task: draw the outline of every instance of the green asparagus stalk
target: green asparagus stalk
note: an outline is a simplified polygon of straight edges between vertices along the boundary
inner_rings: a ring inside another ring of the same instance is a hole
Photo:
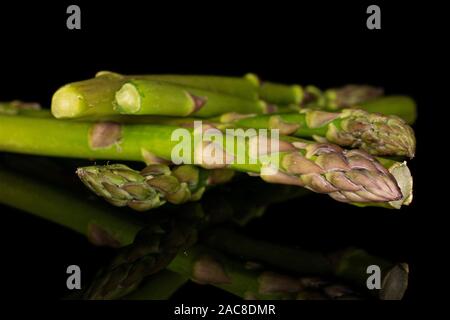
[[[331,109],[338,108],[351,107],[363,102],[372,100],[383,95],[383,89],[365,85],[350,85],[339,88],[326,90],[324,93],[319,89],[313,86],[287,85],[271,82],[261,82],[255,74],[248,73],[243,77],[232,77],[201,75],[136,75],[126,76],[107,71],[102,71],[97,73],[96,77],[108,77],[117,79],[161,81],[185,87],[195,88],[238,97],[251,100],[256,100],[259,98],[275,105],[304,105],[309,104]]]
[[[272,129],[279,129],[282,135],[294,135],[299,137],[312,138],[321,142],[328,141],[344,147],[361,148],[374,155],[402,156],[414,157],[415,149],[415,138],[413,129],[401,119],[395,116],[384,116],[380,114],[373,114],[357,109],[345,109],[340,112],[330,112],[304,109],[298,113],[286,113],[266,115],[243,115],[232,113],[222,115],[218,120],[222,123],[240,127],[261,129],[265,128]]]
[[[266,115],[247,115],[235,113],[227,113],[217,117],[208,119],[207,122],[219,128],[225,128],[230,126],[263,129],[279,129],[281,134],[315,139],[320,142],[327,141],[344,147],[359,148],[363,149],[374,155],[403,156],[413,157],[415,152],[415,139],[413,130],[402,120],[395,116],[384,116],[380,114],[374,114],[358,109],[346,109],[339,112],[326,112],[314,110],[303,109],[298,113],[285,113]],[[109,120],[127,123],[156,123],[174,125],[185,125],[190,124],[199,119],[193,118],[113,116],[109,116]],[[0,104],[0,114],[19,114],[29,116],[45,118],[51,116],[47,111],[34,108],[35,104],[28,104],[32,109],[19,102]],[[373,107],[377,102],[372,102]],[[378,108],[373,108],[376,112]],[[409,117],[413,117],[412,113]]]
[[[395,95],[383,96],[383,89],[368,86],[348,85],[340,88],[327,90],[324,92],[313,86],[302,87],[297,85],[292,86],[273,83],[268,83],[260,88],[260,98],[275,105],[274,110],[280,112],[288,112],[297,111],[306,108],[333,112],[343,109],[354,108],[361,109],[371,113],[379,113],[385,115],[394,115],[400,117],[409,124],[413,124],[417,117],[416,105],[413,99],[407,96]]]
[[[417,116],[417,110],[415,102],[411,97],[405,96],[392,95],[360,103],[359,106],[360,108],[372,113],[380,113],[386,115],[395,115],[401,118],[409,124],[413,124],[416,120]]]
[[[259,80],[257,76],[253,74],[249,74],[244,77],[208,76],[210,75],[170,75],[166,74],[152,75],[134,75],[126,76],[108,71],[101,71],[96,74],[96,77],[104,76],[115,77],[124,77],[128,79],[135,79],[146,80],[161,81],[187,87],[206,90],[212,92],[234,96],[245,99],[254,100],[258,100],[258,92]]]
[[[320,142],[328,141],[344,147],[361,148],[374,155],[401,156],[413,157],[415,152],[415,138],[413,129],[403,120],[395,115],[387,116],[380,114],[369,113],[360,109],[347,109],[336,112],[329,112],[310,109],[302,109],[298,112],[293,111],[264,115],[250,114],[226,113],[220,116],[204,119],[207,124],[222,130],[229,128],[279,129],[280,133],[284,135],[292,135],[305,138],[314,139]],[[192,117],[188,118],[143,116],[138,117],[130,116],[109,116],[107,120],[125,123],[137,124],[141,123],[186,126],[192,126],[194,122],[202,119]]]
[[[337,146],[329,144],[313,143],[298,140],[292,141],[254,136],[247,138],[240,135],[226,136],[225,148],[212,141],[202,141],[187,151],[188,160],[203,167],[221,169],[227,168],[247,173],[258,174],[267,182],[302,186],[319,193],[326,193],[338,201],[347,202],[386,202],[407,199],[410,195],[402,195],[399,185],[393,175],[374,158],[361,150],[344,150]],[[180,148],[180,141],[173,141],[172,133],[180,127],[157,125],[125,125],[107,122],[94,124],[48,119],[0,115],[0,137],[0,150],[13,152],[53,156],[115,160],[128,160],[154,162],[155,157],[171,161],[174,149]],[[270,161],[262,162],[258,158],[253,162],[251,153],[261,145],[265,145],[267,151],[261,155],[268,157]],[[191,142],[199,139],[193,128],[185,128],[186,139]],[[274,172],[265,170],[275,162],[280,166]],[[279,144],[279,152],[270,152],[270,146]],[[243,151],[242,161],[237,161],[239,154],[239,150]],[[183,154],[182,161],[186,162]]]
[[[95,118],[106,117],[118,114],[144,115],[186,116],[194,114],[199,117],[207,117],[217,115],[230,110],[243,113],[266,113],[266,106],[264,102],[257,100],[243,99],[238,97],[200,89],[181,86],[163,81],[149,80],[141,77],[137,78],[124,77],[117,75],[104,74],[91,79],[73,83],[64,86],[56,91],[52,99],[52,113],[57,118],[75,118],[86,117]]]
[[[205,95],[213,94],[209,105],[213,104],[213,108],[222,109],[221,103],[229,103],[227,108],[218,113],[233,112],[242,112],[247,107],[241,106],[237,107],[238,101],[245,106],[250,106],[249,101],[256,101],[260,99],[267,102],[271,105],[261,107],[248,107],[255,109],[251,113],[279,111],[287,109],[283,106],[293,106],[287,108],[291,111],[296,110],[300,107],[334,111],[346,108],[358,108],[370,112],[388,115],[396,115],[402,118],[410,124],[414,123],[416,116],[416,107],[414,101],[408,96],[391,96],[383,97],[383,89],[365,85],[349,85],[323,91],[313,86],[287,85],[270,82],[260,82],[257,76],[253,74],[248,74],[244,77],[235,77],[183,75],[138,75],[126,76],[106,71],[97,73],[96,78],[67,85],[62,88],[55,95],[55,117],[80,117],[85,112],[88,118],[98,120],[104,120],[115,116],[107,115],[113,107],[120,108],[114,102],[115,94],[126,81],[148,81],[151,87],[155,82],[163,84],[160,91],[154,92],[153,96],[159,97],[158,92],[163,95],[170,93],[162,88],[173,88],[173,84],[179,88],[204,90]],[[181,114],[183,109],[186,114],[202,105],[201,93],[198,100],[194,94],[193,99],[178,98],[179,110],[173,111],[171,106],[164,112],[155,105],[151,114],[170,115],[174,112]],[[169,104],[175,101],[170,97],[165,97],[160,101]],[[131,98],[126,94],[133,90],[126,90],[128,86],[124,89],[125,101]],[[201,110],[196,116],[203,116],[207,111]],[[161,102],[147,96],[150,102]],[[239,98],[227,101],[225,96]],[[87,101],[93,101],[92,105]]]
[[[351,248],[335,253],[326,255],[322,253],[297,249],[270,243],[266,241],[253,239],[229,228],[218,227],[208,231],[207,235],[204,239],[206,244],[223,252],[254,261],[263,263],[289,271],[301,274],[310,274],[323,276],[332,275],[348,281],[361,288],[367,288],[366,282],[368,277],[366,270],[369,265],[378,265],[382,272],[382,289],[373,291],[380,299],[395,300],[402,299],[408,284],[408,265],[404,263],[396,264],[371,255],[361,249]]]
[[[322,109],[327,110],[336,110],[356,106],[362,103],[382,97],[384,93],[383,89],[366,85],[348,85],[338,88],[329,89],[324,91],[316,87],[311,85],[303,87],[299,85],[288,85],[270,82],[263,82],[259,89],[260,97],[266,101],[278,105],[295,105],[305,107]]]
[[[308,108],[327,111],[335,111],[348,108],[355,108],[364,110],[371,113],[379,113],[385,115],[394,115],[400,117],[409,124],[413,124],[417,116],[416,105],[413,99],[407,96],[396,95],[382,96],[376,94],[377,89],[369,87],[349,85],[338,89],[331,89],[324,92],[323,94],[320,90],[316,92],[315,98],[310,98],[309,102],[302,105],[303,108]],[[354,91],[356,96],[351,95]]]

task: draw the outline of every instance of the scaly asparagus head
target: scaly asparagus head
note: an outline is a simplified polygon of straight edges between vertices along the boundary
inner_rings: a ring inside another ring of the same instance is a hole
[[[284,113],[268,115],[245,115],[233,113],[224,114],[217,120],[226,126],[232,125],[240,127],[279,129],[281,134],[315,139],[320,142],[330,142],[344,147],[361,148],[374,155],[388,155],[413,157],[415,152],[415,137],[413,129],[404,121],[398,117],[371,113],[358,109],[345,109],[339,112],[328,112],[310,109],[303,109],[298,113]]]
[[[344,109],[339,115],[340,125],[331,124],[326,134],[326,138],[331,142],[344,146],[348,146],[354,148],[361,148],[374,155],[388,155],[405,156],[413,158],[415,153],[416,142],[413,129],[403,120],[396,116],[386,116],[379,114],[369,113],[363,110],[355,109]],[[312,115],[310,119],[313,125],[318,125],[327,117],[316,110]],[[325,122],[329,122],[333,120],[325,120]]]
[[[280,169],[276,174],[260,176],[267,182],[299,185],[318,193],[326,193],[336,200],[343,202],[388,202],[402,199],[403,195],[393,175],[374,158],[363,150],[344,150],[336,145],[315,143],[311,144],[295,141],[293,144],[297,150],[282,154],[280,164]]]
[[[143,211],[149,210],[160,206],[167,202],[174,204],[179,204],[200,199],[207,185],[214,183],[219,183],[227,181],[231,179],[232,171],[217,170],[213,173],[209,174],[205,174],[204,170],[190,165],[184,165],[176,167],[172,169],[166,165],[158,164],[149,165],[140,172],[132,169],[125,165],[121,164],[114,164],[103,166],[93,166],[78,168],[77,173],[82,182],[93,192],[102,197],[115,206],[128,206],[134,210]]]

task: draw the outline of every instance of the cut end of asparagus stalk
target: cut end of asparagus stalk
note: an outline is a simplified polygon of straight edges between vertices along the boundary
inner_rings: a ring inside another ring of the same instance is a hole
[[[390,173],[394,176],[401,191],[403,196],[400,200],[394,201],[389,202],[389,205],[396,209],[400,209],[402,205],[408,205],[412,202],[413,196],[413,180],[412,175],[408,167],[406,162],[401,162],[403,163],[395,162],[389,169]]]
[[[391,268],[383,278],[382,288],[379,295],[380,299],[385,300],[401,300],[406,292],[408,286],[409,268],[408,264],[404,263],[400,263]]]
[[[140,94],[137,89],[134,85],[130,83],[125,83],[121,88],[115,95],[116,101],[117,103],[115,107],[120,113],[129,114],[133,114],[138,112],[141,108],[141,99]]]
[[[70,85],[66,85],[57,90],[53,96],[52,101],[51,110],[54,117],[59,118],[70,118],[77,117],[87,110],[88,106],[82,96],[78,92],[75,88]]]

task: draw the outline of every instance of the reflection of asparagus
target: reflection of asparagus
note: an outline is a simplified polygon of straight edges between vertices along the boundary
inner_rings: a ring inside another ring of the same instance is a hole
[[[134,291],[122,298],[125,300],[164,300],[168,299],[181,287],[186,283],[189,279],[177,273],[167,270],[163,270],[158,273],[150,277],[147,277],[139,287]]]
[[[164,269],[175,257],[178,254],[193,243],[196,239],[197,224],[199,219],[194,217],[190,217],[186,218],[179,215],[174,216],[168,215],[164,215],[139,231],[133,243],[120,249],[119,252],[112,262],[98,274],[86,293],[85,297],[89,299],[118,299],[134,291],[141,283],[144,278],[154,274]]]
[[[117,299],[132,291],[141,283],[144,278],[154,274],[168,265],[177,253],[187,249],[196,238],[197,232],[203,228],[230,220],[234,220],[242,224],[254,217],[261,215],[261,211],[255,211],[253,206],[241,207],[241,199],[236,199],[232,193],[228,199],[229,206],[225,208],[217,206],[222,204],[220,196],[227,190],[216,190],[213,194],[204,198],[204,203],[198,203],[183,207],[181,214],[177,213],[173,215],[166,214],[157,220],[153,219],[152,223],[139,232],[132,244],[121,249],[114,261],[99,273],[85,296],[90,299]],[[254,185],[248,186],[240,184],[241,191],[249,198],[263,197],[256,205],[259,210],[271,203],[292,198],[300,194],[296,189],[288,187],[278,187],[279,195],[273,199],[267,196],[274,190],[263,190],[267,188],[254,188]]]
[[[354,291],[345,286],[330,283],[318,278],[291,276],[287,274],[269,271],[266,269],[236,261],[207,247],[201,245],[197,245],[186,250],[185,254],[177,255],[167,269],[191,278],[194,281],[201,284],[210,284],[246,299],[297,299],[306,300],[329,299],[353,299],[358,298]]]
[[[93,244],[114,247],[120,247],[131,242],[136,234],[142,227],[142,223],[135,221],[129,217],[125,218],[109,207],[105,207],[85,200],[85,196],[79,196],[70,191],[66,192],[58,186],[45,184],[41,181],[34,181],[32,178],[5,170],[0,165],[0,202],[7,205],[17,208],[54,222],[65,226],[73,230],[86,235]]]
[[[335,254],[329,255],[281,246],[260,240],[255,240],[251,238],[232,230],[223,228],[216,228],[209,231],[205,239],[206,244],[225,252],[247,259],[264,263],[289,271],[296,272],[302,274],[327,275],[332,275],[349,281],[362,288],[366,287],[366,281],[368,277],[366,270],[369,265],[378,265],[382,271],[382,289],[373,291],[382,299],[402,299],[408,283],[408,265],[404,263],[398,264],[391,263],[383,259],[370,255],[363,250],[351,248]]]
[[[0,202],[13,206],[56,222],[88,236],[90,240],[99,245],[121,246],[129,244],[141,224],[134,222],[129,218],[116,218],[115,213],[109,209],[107,214],[91,203],[79,199],[72,193],[64,192],[63,188],[48,186],[44,183],[35,182],[29,177],[3,171],[0,167]],[[245,269],[241,264],[226,265],[227,278],[235,279],[231,283],[215,284],[220,287],[247,298],[259,298],[294,297],[294,292],[301,292],[300,298],[316,298],[316,295],[304,290],[305,279],[301,280],[290,277],[275,275],[271,273]],[[207,268],[218,256],[202,247],[196,246],[187,250],[188,256],[183,253],[178,254],[169,266],[170,270],[175,271],[189,277],[193,276],[197,281],[212,282],[217,281],[216,275],[223,276],[220,272],[221,268],[217,268],[217,263],[212,263],[212,268]],[[335,286],[326,286],[320,297],[341,294],[343,290]],[[161,235],[157,228],[147,230],[147,235]],[[146,248],[151,251],[151,243],[140,242],[142,248]],[[220,264],[224,264],[226,260],[221,260]],[[211,255],[216,258],[210,259]],[[64,207],[64,211],[59,210]]]

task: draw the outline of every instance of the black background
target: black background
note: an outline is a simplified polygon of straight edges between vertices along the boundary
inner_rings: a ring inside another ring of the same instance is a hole
[[[301,202],[289,202],[272,208],[265,218],[250,225],[249,232],[282,242],[330,248],[354,244],[399,261],[409,261],[411,269],[411,281],[405,300],[412,301],[435,298],[426,287],[437,278],[430,279],[425,258],[433,255],[425,232],[433,227],[431,199],[437,197],[435,188],[431,188],[426,160],[433,147],[434,114],[439,107],[437,76],[445,66],[439,63],[443,36],[439,35],[441,21],[438,16],[442,9],[434,5],[374,2],[380,5],[382,13],[382,30],[366,29],[366,7],[373,2],[292,2],[231,1],[187,2],[125,1],[117,2],[60,1],[53,3],[0,3],[0,100],[18,99],[36,101],[48,106],[53,92],[64,83],[91,77],[99,70],[110,70],[125,73],[181,73],[239,75],[252,71],[264,79],[289,83],[314,84],[324,88],[351,83],[366,83],[384,87],[388,94],[407,94],[415,99],[419,108],[419,118],[415,126],[418,143],[417,157],[410,163],[415,179],[415,198],[413,205],[398,212],[372,208],[363,210],[335,202],[323,196],[312,196]],[[93,248],[80,236],[71,233],[62,228],[15,210],[0,206],[2,214],[2,230],[0,240],[3,245],[2,288],[11,298],[46,299],[60,299],[65,293],[65,266],[77,263],[92,273],[112,255],[108,250]],[[190,285],[175,296],[178,301],[232,298],[214,289]],[[66,29],[66,9],[69,4],[78,4],[81,8],[82,30]]]

